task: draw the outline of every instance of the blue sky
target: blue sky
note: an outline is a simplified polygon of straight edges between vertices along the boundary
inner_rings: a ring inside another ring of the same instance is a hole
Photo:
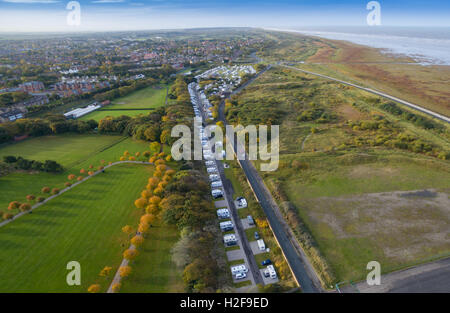
[[[81,10],[81,24],[76,27],[67,25],[66,20],[68,12],[65,7],[70,0],[0,0],[0,31],[88,31],[178,28],[234,26],[271,27],[282,27],[286,28],[323,25],[360,26],[366,25],[366,17],[369,11],[365,8],[369,0],[343,0],[339,1],[319,0],[225,0],[221,1],[207,0],[80,0]],[[450,1],[424,0],[380,0],[383,26],[450,26]]]

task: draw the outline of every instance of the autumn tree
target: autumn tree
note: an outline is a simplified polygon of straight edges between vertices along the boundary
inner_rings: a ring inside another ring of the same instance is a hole
[[[141,196],[142,198],[146,198],[146,199],[151,197],[152,196],[152,192],[149,190],[146,189],[141,192]]]
[[[28,203],[24,203],[20,205],[19,210],[23,212],[25,212],[31,210],[31,205]]]
[[[130,261],[135,259],[138,254],[138,251],[135,249],[128,249],[124,251],[123,256],[125,259]]]
[[[98,284],[94,284],[90,286],[89,286],[87,290],[88,290],[89,293],[96,293],[100,292],[101,288],[102,287]]]
[[[90,176],[94,175],[94,172],[93,171],[89,171],[88,174]]]
[[[42,193],[50,193],[51,189],[48,187],[43,187],[41,190]]]
[[[131,226],[127,225],[126,224],[123,228],[122,226],[122,232],[126,233],[124,234],[131,235],[129,234],[133,233],[133,228]]]
[[[114,283],[111,288],[114,293],[116,293],[120,291],[121,285],[120,283]]]
[[[46,199],[43,197],[38,197],[37,200],[38,203],[40,203],[44,201]]]
[[[86,171],[83,167],[80,171],[80,174],[85,174],[86,172]]]
[[[64,185],[67,187],[70,187],[72,184],[70,182],[66,182]]]
[[[161,201],[161,198],[157,196],[152,196],[149,200],[150,203],[154,205],[158,205]]]
[[[123,156],[121,156],[119,160],[121,161],[125,161],[127,159]]]
[[[17,201],[13,201],[9,203],[8,210],[13,210],[18,209],[21,204],[21,203]]]
[[[138,232],[144,234],[148,232],[149,228],[149,224],[145,223],[140,223],[138,227]]]
[[[142,198],[136,199],[134,203],[137,208],[141,209],[145,208],[145,207],[148,203],[146,198],[140,197]]]
[[[4,221],[5,220],[9,220],[13,218],[14,216],[13,214],[9,213],[3,213],[2,217]]]
[[[32,201],[35,200],[36,196],[35,198],[35,195],[31,194],[27,195],[26,197],[28,201]]]
[[[53,188],[52,191],[53,196],[54,195],[59,194],[60,190],[57,188]]]
[[[137,235],[133,237],[130,242],[135,246],[138,247],[142,245],[144,240],[143,236]]]
[[[131,274],[132,270],[131,266],[127,265],[125,266],[121,266],[119,269],[119,273],[120,277],[124,278],[129,276]]]
[[[73,174],[69,174],[71,175],[68,175],[68,180],[72,180],[76,178],[77,177]]]
[[[158,177],[152,177],[148,179],[148,184],[153,188],[157,187],[157,186],[159,182],[160,181]]]
[[[108,266],[106,266],[100,271],[99,276],[105,277],[109,276],[112,270],[112,267]]]
[[[77,176],[77,181],[81,181],[85,178],[83,176],[79,176],[78,178]]]
[[[140,222],[141,223],[152,224],[155,220],[155,216],[152,214],[146,214],[142,216],[141,215]]]

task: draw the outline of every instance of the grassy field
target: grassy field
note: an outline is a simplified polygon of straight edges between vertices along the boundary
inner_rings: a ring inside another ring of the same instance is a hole
[[[384,53],[377,49],[355,44],[350,42],[308,37],[299,34],[271,33],[273,39],[282,41],[270,49],[266,49],[264,58],[273,62],[283,60],[293,63],[300,61],[305,62],[296,66],[303,69],[327,75],[381,91],[422,106],[439,113],[449,116],[450,112],[450,105],[448,99],[450,95],[450,88],[448,82],[450,78],[450,70],[448,66],[424,66],[405,56]]]
[[[98,121],[107,116],[119,116],[123,115],[134,116],[142,114],[146,114],[151,111],[143,109],[152,109],[165,105],[166,90],[167,86],[162,85],[156,88],[154,87],[148,87],[134,92],[126,96],[118,98],[112,101],[111,105],[106,106],[99,110],[93,112],[82,117],[81,120],[88,120],[93,119]],[[142,109],[140,110],[128,110],[130,109]]]
[[[32,158],[59,160],[60,157],[64,160],[65,172],[60,174],[19,172],[11,173],[5,176],[0,177],[0,208],[5,209],[11,201],[26,201],[25,197],[29,194],[33,194],[37,196],[41,196],[41,189],[45,186],[58,188],[62,189],[67,179],[67,175],[72,173],[77,175],[81,168],[87,169],[90,164],[97,168],[102,160],[108,161],[118,161],[123,152],[127,149],[130,153],[141,152],[148,150],[148,143],[116,136],[78,135],[60,135],[62,136],[40,137],[24,141],[20,143],[0,148],[0,155],[6,155],[11,154],[18,155],[16,151],[21,151],[21,156]],[[64,145],[65,149],[59,148],[58,144]]]
[[[73,164],[81,160],[86,159],[90,156],[111,145],[123,138],[122,136],[108,136],[87,134],[89,135],[68,134],[59,136],[46,136],[33,138],[13,144],[8,145],[0,148],[0,158],[10,155],[17,156],[21,156],[28,159],[43,161],[50,159],[58,162],[64,167],[70,168]]]
[[[180,274],[172,260],[171,249],[178,239],[178,232],[176,227],[159,224],[154,224],[147,235],[147,239],[139,250],[139,256],[132,263],[133,273],[122,282],[122,287],[120,292],[126,293],[130,292],[134,293],[167,292],[183,292],[184,288]]]
[[[263,75],[234,100],[239,111],[230,111],[229,117],[244,124],[280,124],[280,164],[277,171],[260,173],[271,190],[292,227],[307,249],[319,248],[319,255],[311,249],[312,261],[325,260],[337,281],[362,279],[367,273],[365,265],[372,260],[380,261],[383,273],[450,254],[450,240],[448,236],[450,221],[449,201],[450,179],[450,164],[448,160],[441,160],[431,153],[420,153],[380,144],[374,145],[368,143],[380,136],[392,136],[393,140],[407,134],[429,144],[440,151],[449,151],[450,147],[448,128],[428,130],[385,112],[377,105],[374,97],[356,89],[343,87],[331,82],[283,69],[275,68]],[[349,126],[351,121],[374,121],[378,118],[386,120],[386,127],[375,131]],[[303,114],[314,110],[327,113],[326,119],[302,119]],[[279,110],[268,114],[265,103],[269,103]],[[428,189],[432,196],[414,191]],[[254,162],[257,169],[260,162]]]
[[[98,274],[104,266],[111,266],[116,270],[122,259],[122,253],[126,244],[126,235],[120,230],[125,224],[136,225],[141,213],[134,207],[133,202],[151,174],[153,167],[127,164],[116,166],[76,187],[44,205],[30,214],[0,228],[0,240],[1,244],[0,257],[0,292],[85,292],[89,285],[98,281],[102,282],[102,289],[106,290],[109,279],[100,278]],[[66,264],[73,260],[81,263],[81,286],[70,287],[66,283]]]

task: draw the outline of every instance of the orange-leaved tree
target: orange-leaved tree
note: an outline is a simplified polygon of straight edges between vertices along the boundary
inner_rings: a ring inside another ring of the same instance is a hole
[[[131,266],[127,265],[125,266],[121,266],[119,269],[119,273],[120,277],[124,278],[125,277],[129,276],[131,274],[132,270]]]

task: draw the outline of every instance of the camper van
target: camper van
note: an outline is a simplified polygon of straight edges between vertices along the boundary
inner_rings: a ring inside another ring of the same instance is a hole
[[[222,190],[218,189],[213,189],[211,192],[212,196],[216,199],[222,197],[223,195],[223,194]]]
[[[225,232],[228,231],[233,230],[234,228],[234,226],[232,222],[230,221],[225,221],[227,222],[222,222],[218,225],[220,225],[220,229]]]
[[[208,176],[210,177],[209,178],[211,182],[218,181],[220,181],[220,176],[217,174],[212,174]]]
[[[220,181],[215,181],[211,183],[211,187],[214,188],[218,188],[222,187],[222,182]]]
[[[257,243],[260,251],[265,251],[266,247],[265,248],[265,244],[263,240],[264,239],[261,239],[257,240]]]

